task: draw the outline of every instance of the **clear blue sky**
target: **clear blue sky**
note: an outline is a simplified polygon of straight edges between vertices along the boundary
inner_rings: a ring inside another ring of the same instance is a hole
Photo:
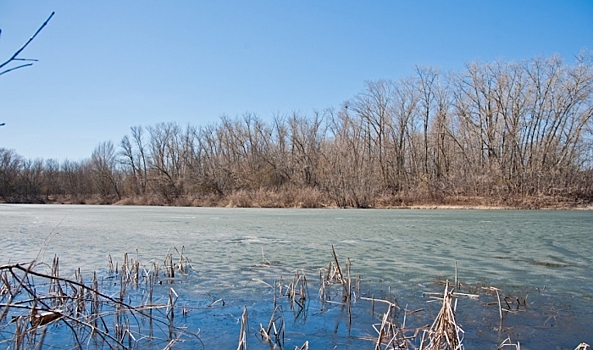
[[[446,71],[461,71],[471,61],[489,62],[494,60],[517,61],[559,53],[569,64],[582,49],[593,50],[593,0],[554,1],[550,0],[402,1],[299,0],[239,1],[114,1],[0,0],[0,60],[4,61],[30,37],[52,11],[57,12],[48,25],[20,57],[40,59],[32,66],[0,76],[0,121],[7,124],[0,128],[0,147],[12,149],[27,159],[44,158],[79,160],[89,157],[99,142],[112,140],[116,146],[132,125],[147,126],[170,121],[198,126],[216,123],[222,115],[234,117],[250,112],[268,120],[275,114],[289,114],[296,110],[305,114],[330,107],[339,108],[342,103],[363,90],[366,80],[391,79],[396,80],[414,75],[415,66],[431,66]]]

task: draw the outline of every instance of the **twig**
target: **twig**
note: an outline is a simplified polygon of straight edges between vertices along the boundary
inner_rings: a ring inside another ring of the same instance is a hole
[[[18,56],[35,38],[48,23],[54,15],[55,11],[50,14],[50,15],[45,21],[37,30],[27,41],[24,45],[19,48],[11,57],[0,65],[0,69],[4,68],[5,66],[14,61],[38,61],[34,59],[29,59],[19,58]],[[34,63],[28,63],[16,67],[10,68],[0,72],[0,76],[14,70],[32,65]]]

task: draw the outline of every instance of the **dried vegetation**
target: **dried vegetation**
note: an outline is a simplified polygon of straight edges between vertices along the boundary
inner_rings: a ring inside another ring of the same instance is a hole
[[[201,339],[199,329],[181,325],[175,320],[188,316],[188,306],[178,304],[179,296],[174,287],[176,282],[194,272],[183,248],[166,254],[161,264],[154,261],[143,265],[137,257],[124,254],[121,265],[108,256],[108,269],[101,278],[95,272],[90,279],[84,279],[79,269],[73,273],[73,277],[65,278],[60,275],[59,258],[55,257],[51,265],[37,262],[25,264],[8,264],[0,266],[0,346],[12,349],[40,349],[44,347],[63,347],[93,349],[138,349],[145,348],[172,349],[178,346],[206,348]],[[288,307],[296,320],[307,320],[309,303],[313,298],[322,311],[338,307],[345,316],[348,335],[351,334],[354,305],[359,302],[358,310],[365,305],[378,322],[367,327],[376,334],[363,337],[374,350],[453,350],[464,349],[464,331],[457,318],[458,300],[476,300],[486,296],[496,301],[484,305],[494,308],[499,320],[498,333],[504,334],[503,322],[507,314],[526,311],[528,295],[518,297],[503,294],[501,290],[493,287],[478,288],[479,295],[459,292],[462,285],[456,276],[453,284],[443,281],[444,292],[423,292],[428,301],[425,308],[410,310],[406,307],[401,307],[394,297],[390,300],[362,296],[360,291],[361,277],[352,273],[350,259],[341,262],[332,245],[330,262],[319,271],[319,288],[316,296],[310,292],[311,286],[304,270],[297,270],[292,278],[286,281],[281,278],[268,286],[273,289],[273,308],[267,323],[259,323],[259,329],[251,333],[248,306],[243,306],[241,315],[236,317],[239,327],[237,350],[246,350],[250,341],[257,340],[260,346],[267,343],[270,349],[309,349],[309,340],[298,346],[286,347],[287,324],[283,307]],[[499,345],[493,344],[492,349],[520,349],[520,344],[507,337]],[[225,301],[221,299],[214,300],[204,307],[225,307]],[[435,316],[431,316],[431,305],[435,303],[441,305]],[[581,343],[575,350],[591,349],[587,343]],[[263,268],[272,266],[262,253]]]
[[[174,326],[177,295],[171,284],[166,303],[154,303],[154,285],[173,281],[175,273],[185,273],[190,266],[183,253],[179,252],[178,261],[173,263],[172,255],[168,254],[162,266],[154,263],[149,267],[140,264],[139,259],[130,259],[126,253],[121,266],[109,259],[109,270],[106,276],[99,278],[95,272],[90,280],[85,280],[79,270],[75,271],[73,279],[61,277],[59,270],[59,259],[55,257],[51,266],[36,262],[25,264],[9,264],[0,266],[0,343],[6,343],[10,349],[40,349],[45,345],[51,346],[64,345],[59,339],[70,339],[72,348],[94,348],[127,349],[138,348],[148,341],[154,344],[162,344],[161,348],[170,348],[183,336],[199,341],[199,330],[194,331]],[[139,300],[135,300],[139,293],[131,293],[140,289],[144,291]]]

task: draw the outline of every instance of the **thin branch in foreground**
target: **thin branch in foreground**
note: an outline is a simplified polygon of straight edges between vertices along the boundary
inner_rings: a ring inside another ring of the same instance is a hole
[[[55,11],[50,14],[50,15],[37,30],[11,57],[4,62],[0,64],[0,69],[2,69],[9,64],[14,61],[32,61],[34,62],[38,60],[32,59],[20,58],[18,57],[25,49],[35,38],[43,29],[48,23],[54,15]],[[14,67],[6,69],[0,72],[0,75],[2,75],[12,71],[32,65],[34,63],[30,63],[24,64]]]

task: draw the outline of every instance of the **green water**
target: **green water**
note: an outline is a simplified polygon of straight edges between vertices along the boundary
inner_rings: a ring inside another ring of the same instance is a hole
[[[272,295],[265,283],[272,284],[281,277],[289,280],[297,269],[302,269],[313,281],[332,258],[331,245],[335,246],[339,259],[351,258],[353,273],[361,275],[361,295],[394,298],[409,309],[426,308],[429,313],[414,321],[421,325],[430,323],[430,312],[436,312],[421,292],[442,290],[441,280],[454,280],[457,265],[459,279],[467,291],[481,293],[482,286],[495,286],[510,296],[528,297],[528,309],[507,315],[502,333],[498,331],[498,309],[487,305],[487,295],[476,301],[459,299],[458,319],[465,331],[466,348],[494,348],[508,335],[524,349],[573,349],[581,342],[593,343],[593,272],[591,263],[593,243],[593,211],[428,210],[250,209],[33,205],[0,205],[0,263],[25,262],[33,259],[51,261],[54,255],[59,255],[63,272],[79,267],[86,272],[106,269],[108,255],[119,261],[125,252],[137,254],[141,261],[163,258],[168,251],[183,247],[198,277],[179,289],[188,303],[205,301],[214,296],[225,298],[227,306],[221,310],[201,314],[193,323],[199,324],[207,349],[236,347],[237,319],[244,304],[253,308],[254,333],[260,323],[266,323],[270,315],[262,303],[269,304]],[[370,325],[377,316],[372,314],[356,316],[350,333],[345,328],[339,308],[317,313],[314,305],[305,323],[302,319],[288,326],[298,330],[290,334],[290,349],[308,339],[312,349],[373,348],[374,343],[359,338],[375,334]],[[262,267],[262,253],[273,266]],[[208,332],[224,324],[225,333]],[[365,310],[371,308],[360,300],[356,307]],[[250,348],[267,347],[254,341]],[[208,340],[217,341],[217,345],[209,345]],[[222,338],[229,338],[227,343],[220,343]]]

